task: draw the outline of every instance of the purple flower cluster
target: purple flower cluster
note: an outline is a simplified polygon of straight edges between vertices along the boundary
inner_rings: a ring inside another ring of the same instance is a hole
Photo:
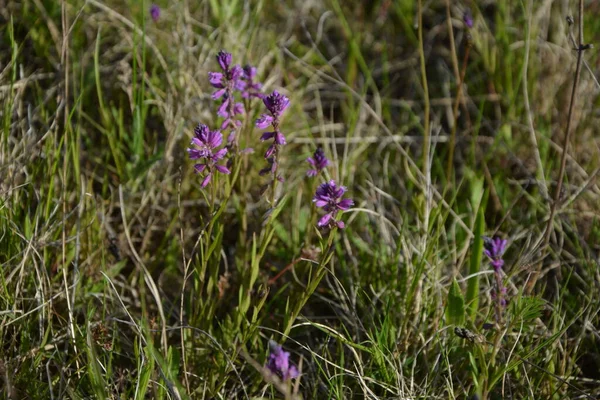
[[[215,56],[222,72],[208,72],[210,84],[217,90],[211,95],[214,100],[222,99],[217,114],[224,118],[220,130],[210,130],[208,126],[200,124],[195,128],[194,137],[188,150],[190,160],[200,160],[195,166],[195,171],[203,176],[201,187],[205,188],[211,181],[214,173],[230,174],[230,169],[234,161],[230,158],[226,165],[218,163],[234,150],[238,149],[236,134],[242,124],[235,116],[245,114],[244,105],[240,102],[236,102],[234,94],[239,91],[247,106],[251,104],[249,100],[260,97],[267,111],[256,120],[255,126],[261,129],[269,129],[261,135],[260,141],[271,141],[264,155],[268,163],[268,167],[261,170],[259,175],[272,174],[272,195],[270,202],[273,206],[276,201],[276,182],[284,180],[278,173],[279,161],[278,157],[280,147],[286,144],[286,139],[280,128],[281,118],[290,105],[290,101],[288,97],[275,90],[268,96],[261,93],[262,84],[256,80],[257,69],[249,65],[243,68],[233,64],[232,55],[226,51],[221,51]],[[343,230],[345,223],[337,219],[340,212],[348,210],[354,203],[352,199],[342,199],[347,189],[343,186],[338,186],[334,180],[322,184],[317,188],[313,201],[317,207],[324,209],[325,213],[318,221],[318,227],[339,228]],[[320,146],[307,161],[311,168],[306,173],[310,178],[319,175],[330,163]],[[287,353],[280,350],[272,352],[273,364]],[[223,141],[222,130],[230,129],[228,144],[221,148]],[[151,13],[160,13],[160,9],[153,6]]]
[[[306,161],[310,164],[312,168],[307,171],[307,176],[312,177],[316,176],[318,174],[323,170],[329,165],[329,161],[325,155],[324,150],[320,147],[315,150],[313,157],[308,157]]]
[[[342,221],[336,220],[338,212],[347,210],[354,205],[353,199],[341,199],[347,190],[345,186],[338,186],[334,180],[331,180],[320,185],[317,189],[313,201],[317,207],[323,208],[327,213],[320,218],[317,225],[320,227],[327,226],[331,228],[335,226],[342,229],[346,226]]]
[[[273,373],[285,381],[296,378],[299,376],[298,368],[289,362],[290,353],[283,350],[282,346],[279,345],[274,341],[270,339],[269,344],[270,353],[268,357],[266,367]]]
[[[189,157],[193,160],[199,159],[203,159],[202,163],[195,164],[195,169],[196,173],[202,173],[206,171],[206,174],[201,184],[202,188],[206,187],[212,179],[212,175],[215,170],[224,174],[229,174],[230,170],[226,166],[217,164],[227,153],[227,148],[217,149],[222,143],[223,137],[220,131],[210,131],[206,125],[200,124],[194,130],[195,136],[190,144],[198,148],[188,148]]]
[[[245,83],[242,79],[244,72],[242,68],[238,65],[232,65],[232,55],[224,51],[220,51],[217,55],[217,60],[222,72],[209,72],[209,80],[211,85],[217,89],[212,95],[213,100],[224,98],[218,110],[217,114],[221,117],[225,118],[221,126],[221,129],[231,128],[233,131],[241,126],[241,121],[233,119],[236,115],[240,115],[244,113],[244,107],[242,103],[235,103],[234,90],[241,90],[245,87]],[[234,138],[230,136],[230,141]]]
[[[284,111],[289,107],[290,101],[286,96],[274,91],[273,93],[263,98],[263,102],[270,114],[262,114],[260,118],[256,120],[256,126],[260,129],[265,129],[270,126],[273,128],[273,131],[265,132],[261,137],[261,141],[274,140],[265,153],[264,157],[270,165],[268,167],[260,171],[261,175],[271,172],[276,175],[278,165],[277,154],[279,147],[287,143],[285,137],[279,129],[280,119]],[[281,180],[281,177],[276,178]]]
[[[484,237],[484,253],[490,260],[492,266],[496,272],[500,271],[504,265],[504,261],[502,258],[504,252],[507,244],[507,240],[504,240],[498,237],[490,238],[488,237]]]
[[[503,283],[502,270],[504,264],[503,255],[506,249],[507,241],[498,237],[491,238],[487,237],[484,237],[484,253],[488,258],[494,270],[495,283],[495,287],[492,291],[492,297],[497,306],[497,319],[500,320],[502,313],[501,308],[507,306],[506,295],[507,290]]]

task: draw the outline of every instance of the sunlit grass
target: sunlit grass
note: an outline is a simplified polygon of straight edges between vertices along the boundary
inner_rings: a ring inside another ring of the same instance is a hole
[[[0,12],[0,89],[2,130],[0,148],[0,370],[2,395],[8,398],[238,398],[567,399],[600,397],[598,262],[600,246],[597,116],[596,53],[587,50],[576,102],[566,174],[547,250],[542,245],[559,168],[576,59],[566,17],[577,12],[556,2],[492,3],[472,10],[475,25],[468,31],[461,18],[470,2],[422,2],[423,11],[412,1],[343,2],[203,1],[158,2],[161,17],[151,20],[149,1],[20,1],[10,1]],[[277,157],[283,181],[269,187],[269,174],[259,175],[268,145],[253,122],[266,110],[260,99],[246,100],[239,146],[255,150],[231,157],[230,174],[217,174],[204,190],[186,151],[198,122],[215,129],[222,124],[207,73],[220,69],[214,57],[222,48],[232,53],[235,64],[256,66],[266,94],[276,89],[291,99],[280,126],[287,140]],[[345,229],[317,229],[316,222],[326,213],[312,202],[318,184],[332,179],[346,186],[354,207],[336,216],[345,223]],[[492,293],[496,278],[483,252],[484,235],[508,238],[504,269],[507,303],[499,318]],[[285,382],[265,369],[271,339],[282,345],[301,375]],[[319,145],[331,162],[321,175],[307,178],[308,158]],[[585,14],[585,38],[593,43],[600,29],[591,3]],[[542,271],[532,293],[526,293],[527,284],[538,266]],[[452,27],[456,54],[452,54],[448,26]],[[464,62],[464,83],[456,100]],[[450,151],[455,123],[455,150]]]

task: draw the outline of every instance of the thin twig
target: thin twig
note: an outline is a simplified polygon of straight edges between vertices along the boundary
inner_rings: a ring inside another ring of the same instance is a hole
[[[566,131],[562,151],[560,169],[553,201],[550,208],[550,215],[546,227],[544,235],[544,240],[541,248],[542,256],[528,283],[525,291],[526,295],[531,293],[541,272],[542,262],[547,254],[547,250],[553,229],[553,221],[560,198],[562,189],[562,184],[565,172],[566,161],[570,139],[572,132],[571,126],[576,97],[577,88],[580,77],[583,58],[583,53],[590,46],[584,45],[583,34],[583,0],[579,0],[579,12],[578,19],[579,31],[578,44],[576,49],[577,53],[577,61],[574,80],[572,88],[571,97],[568,113]]]

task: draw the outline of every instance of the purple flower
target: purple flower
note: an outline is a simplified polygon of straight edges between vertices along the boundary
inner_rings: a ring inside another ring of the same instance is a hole
[[[314,157],[310,157],[306,160],[313,168],[307,171],[307,176],[311,177],[315,176],[329,165],[329,161],[326,157],[322,148],[320,147],[316,149],[316,150],[313,156]]]
[[[504,240],[498,237],[491,238],[487,237],[484,237],[484,254],[489,258],[494,270],[499,271],[503,267],[504,263],[502,257],[505,250],[507,244],[507,240]]]
[[[246,81],[239,81],[245,85],[239,90],[242,90],[242,98],[248,98],[255,97],[263,99],[265,97],[263,93],[260,92],[262,85],[261,83],[254,80],[257,72],[256,68],[249,65],[246,65],[243,69],[243,79]]]
[[[232,57],[231,53],[226,52],[222,50],[220,50],[216,57],[219,64],[222,70],[225,72],[229,71],[231,63],[232,63]]]
[[[244,113],[244,107],[242,103],[236,103],[234,97],[234,90],[243,90],[247,87],[247,83],[242,80],[244,76],[244,70],[238,65],[232,65],[232,54],[221,50],[216,57],[222,72],[209,72],[208,76],[210,84],[217,89],[212,95],[212,100],[223,99],[221,104],[218,109],[217,114],[225,119],[221,125],[222,130],[229,128],[235,130],[241,126],[241,121],[234,119],[235,115],[240,115]],[[233,141],[236,137],[230,135]]]
[[[276,90],[272,94],[263,98],[263,102],[271,115],[266,114],[262,114],[260,118],[256,120],[256,128],[264,129],[271,125],[275,131],[263,133],[261,137],[261,142],[272,138],[274,143],[270,145],[265,154],[264,158],[267,160],[272,157],[276,158],[278,147],[287,143],[285,137],[279,129],[279,118],[283,112],[289,105],[289,100],[286,96],[279,94]]]
[[[270,371],[278,376],[285,381],[296,378],[299,376],[298,368],[289,362],[290,353],[283,350],[282,346],[278,345],[275,341],[271,340],[269,342],[270,355],[269,354],[266,366]]]
[[[159,6],[155,4],[152,4],[150,8],[150,15],[152,19],[155,23],[159,21],[161,11]]]
[[[474,24],[473,16],[472,15],[470,10],[468,9],[464,12],[463,17],[463,21],[468,29],[469,29],[473,28]]]
[[[192,140],[191,145],[197,148],[192,147],[187,149],[189,154],[190,159],[194,160],[199,159],[204,159],[204,163],[199,163],[194,166],[196,173],[201,173],[207,170],[207,174],[201,184],[202,188],[206,187],[210,182],[212,178],[212,174],[214,170],[224,174],[229,174],[230,172],[226,166],[217,164],[227,153],[227,148],[217,149],[223,143],[223,137],[220,131],[211,131],[206,125],[198,124],[194,131],[195,136]]]
[[[277,120],[288,107],[290,103],[289,98],[281,94],[276,91],[275,90],[272,94],[263,98],[263,102],[268,110],[273,116]]]
[[[507,241],[498,237],[490,238],[484,236],[484,253],[489,259],[494,271],[495,284],[492,290],[492,298],[496,305],[496,318],[498,323],[502,320],[503,308],[507,305],[506,294],[507,290],[503,283],[503,274],[502,269],[504,265],[503,255],[506,249]]]
[[[338,186],[334,180],[321,184],[317,189],[313,201],[317,207],[323,208],[327,213],[322,217],[320,219],[317,224],[320,227],[337,225],[341,230],[345,227],[344,223],[335,219],[338,212],[347,210],[354,205],[353,199],[341,199],[347,190],[345,186]]]

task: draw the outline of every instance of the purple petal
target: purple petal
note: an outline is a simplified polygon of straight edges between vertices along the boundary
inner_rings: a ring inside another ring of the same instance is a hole
[[[208,136],[206,145],[211,148],[213,149],[221,145],[223,137],[220,131],[216,130],[218,131],[211,131]]]
[[[270,145],[266,152],[265,153],[264,158],[270,158],[273,154],[275,151],[275,145]]]
[[[227,138],[228,144],[230,144],[234,141],[236,134],[236,132],[235,131],[231,131],[231,132],[228,136],[228,140]]]
[[[244,105],[241,103],[236,103],[234,107],[234,114],[239,115],[244,113]]]
[[[315,167],[315,161],[312,157],[308,157],[306,160],[311,166]]]
[[[220,128],[221,130],[225,130],[228,126],[228,125],[233,124],[232,120],[230,118],[226,118],[222,123]]]
[[[264,141],[273,138],[275,136],[275,132],[264,132],[260,139],[262,141]]]
[[[313,169],[311,169],[307,171],[306,175],[309,177],[313,177],[317,175],[317,170]]]
[[[241,78],[243,74],[243,70],[242,69],[239,65],[235,65],[231,70],[230,73],[231,79],[232,81],[236,81],[240,79]]]
[[[275,143],[279,145],[284,145],[286,144],[286,140],[284,135],[280,132],[276,132],[275,139]]]
[[[226,92],[226,89],[224,88],[219,90],[218,90],[213,93],[211,97],[214,100],[221,98]]]
[[[320,200],[320,199],[318,200],[312,200],[315,202],[316,206],[320,208],[326,206],[328,203],[328,201]]]
[[[244,72],[244,75],[246,79],[252,79],[256,76],[257,70],[256,68],[249,65],[247,65],[243,68]]]
[[[265,114],[264,113],[261,117],[256,120],[256,127],[260,129],[264,129],[268,127],[272,122],[273,121],[273,117],[269,115]]]
[[[210,72],[208,73],[209,79],[209,81],[212,86],[219,89],[224,87],[222,83],[223,78],[223,74],[218,72]]]
[[[352,199],[343,199],[337,204],[338,206],[341,210],[346,210],[350,208],[350,207],[354,205],[354,203]]]
[[[220,51],[217,55],[217,60],[220,66],[223,71],[228,71],[232,61],[232,56],[231,54],[224,51]]]
[[[270,166],[268,167],[266,167],[260,170],[259,173],[260,176],[263,176],[267,174],[271,173],[272,167]]]
[[[336,222],[339,229],[344,229],[345,227],[345,225],[343,221],[338,221]]]
[[[215,164],[214,166],[217,170],[218,171],[224,174],[230,174],[230,171],[226,166],[222,165]]]
[[[193,160],[196,159],[201,158],[202,156],[201,152],[199,150],[195,149],[188,148],[187,150],[189,154],[189,158]]]
[[[196,174],[197,173],[199,173],[203,172],[206,167],[206,164],[197,164],[194,166]]]
[[[332,216],[332,214],[330,213],[328,213],[319,219],[319,220],[317,225],[320,227],[327,225],[330,220],[331,220]]]
[[[293,365],[291,365],[288,370],[287,377],[283,378],[286,379],[294,379],[298,377],[299,375],[298,369]]]
[[[150,8],[150,13],[151,17],[155,23],[159,21],[161,10],[159,6],[155,4],[152,4]]]
[[[227,118],[225,117],[229,117],[228,109],[230,100],[228,98],[224,100],[222,104],[219,108],[217,114],[222,117]]]
[[[239,91],[244,91],[247,87],[248,86],[247,82],[246,82],[242,80],[237,80],[234,85],[235,89]]]
[[[228,151],[227,148],[223,148],[215,153],[212,157],[213,162],[214,161],[217,161],[221,159],[226,155]]]
[[[204,179],[201,184],[201,187],[204,188],[210,183],[212,174],[211,176],[210,172]]]
[[[206,136],[209,131],[209,129],[206,125],[202,124],[198,124],[195,128],[194,130],[194,134],[196,138],[203,140]]]

